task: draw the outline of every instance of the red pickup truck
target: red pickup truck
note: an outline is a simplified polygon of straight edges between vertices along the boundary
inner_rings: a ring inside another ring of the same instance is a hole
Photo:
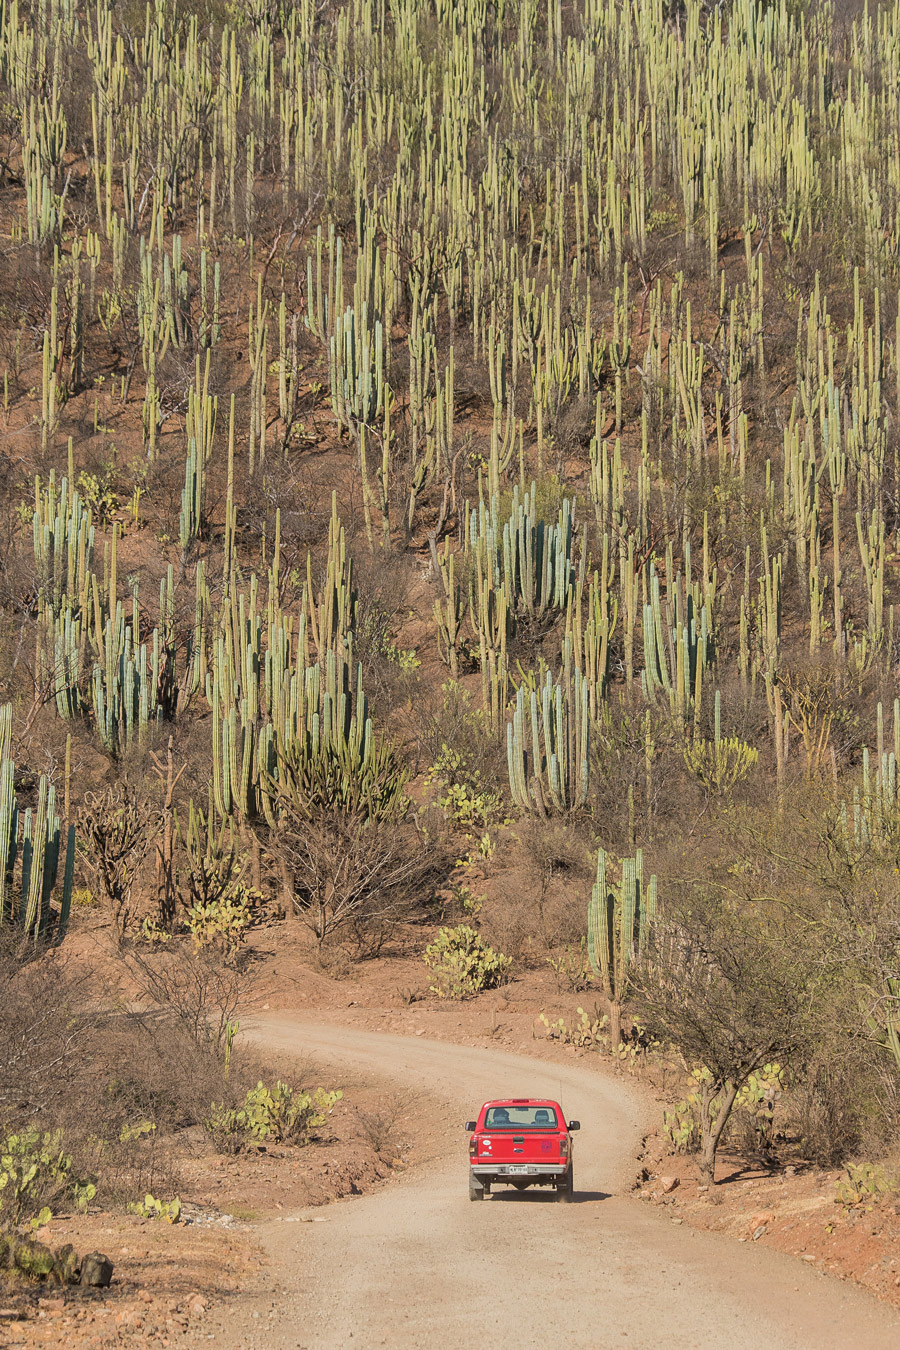
[[[471,1135],[469,1143],[469,1200],[481,1200],[497,1182],[522,1190],[534,1185],[554,1187],[558,1200],[567,1201],[573,1198],[573,1163],[572,1134],[581,1127],[576,1119],[567,1123],[558,1102],[542,1099],[501,1099],[483,1104],[477,1120],[467,1122],[465,1128]]]

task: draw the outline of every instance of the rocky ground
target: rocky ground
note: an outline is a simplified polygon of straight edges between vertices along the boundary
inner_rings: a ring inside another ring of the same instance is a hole
[[[666,1207],[673,1219],[712,1232],[728,1233],[740,1242],[760,1242],[791,1255],[832,1276],[857,1283],[888,1302],[900,1307],[900,1204],[894,1198],[848,1207],[836,1195],[835,1185],[846,1173],[790,1163],[769,1170],[726,1152],[718,1162],[716,1191],[711,1195],[701,1187],[692,1159],[667,1153],[657,1136],[647,1141],[647,1149],[634,1193],[647,1204]]]

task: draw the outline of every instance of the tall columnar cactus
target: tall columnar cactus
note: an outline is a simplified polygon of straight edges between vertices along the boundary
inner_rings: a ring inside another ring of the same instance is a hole
[[[313,584],[311,555],[307,554],[307,576],[303,608],[308,616],[310,636],[318,656],[322,660],[326,652],[345,640],[353,630],[356,621],[357,599],[352,577],[352,560],[347,550],[344,528],[337,511],[337,492],[332,494],[332,512],[329,530],[329,543],[325,572],[317,595]]]
[[[185,461],[185,481],[181,496],[181,506],[179,522],[179,541],[183,552],[187,553],[201,534],[205,507],[205,468],[203,456],[195,438],[190,438]]]
[[[609,562],[609,535],[603,535],[602,571],[592,573],[587,592],[586,617],[584,602],[584,586],[581,578],[566,615],[566,641],[570,643],[575,663],[587,679],[589,687],[591,718],[597,720],[600,701],[606,696],[610,675],[610,646],[618,623],[619,603],[611,585]]]
[[[182,491],[179,530],[179,540],[183,551],[187,552],[203,531],[206,502],[206,466],[210,457],[216,422],[218,405],[217,398],[209,394],[210,366],[210,354],[207,350],[205,365],[202,369],[199,354],[196,359],[194,380],[189,388],[186,420],[187,448],[185,464],[185,483]]]
[[[464,588],[456,580],[454,555],[449,550],[449,540],[444,550],[437,555],[444,596],[434,602],[433,611],[438,633],[438,647],[441,658],[449,667],[452,677],[456,679],[459,672],[459,650],[462,626],[467,610]]]
[[[375,732],[362,684],[362,668],[352,658],[352,643],[345,649],[328,651],[323,667],[315,664],[305,670],[296,717],[278,734],[271,721],[264,729],[258,750],[262,807],[269,825],[274,829],[286,807],[296,814],[312,817],[324,810],[338,810],[364,819],[387,820],[402,808],[408,773],[390,742]]]
[[[641,679],[644,696],[649,702],[661,695],[667,696],[673,716],[685,718],[692,712],[695,719],[699,716],[704,674],[713,657],[711,602],[701,597],[699,583],[692,583],[688,577],[683,584],[679,573],[670,589],[670,598],[663,604],[661,599],[659,578],[651,567],[651,593],[643,613],[644,669]]]
[[[115,617],[107,619],[103,629],[100,654],[92,673],[92,703],[97,731],[104,748],[113,757],[119,756],[135,739],[144,743],[150,727],[172,712],[171,700],[177,695],[171,677],[173,658],[158,630],[154,630],[151,648],[135,639],[139,629],[136,597],[132,622],[127,624],[122,603],[117,603]]]
[[[874,755],[864,746],[858,784],[854,784],[851,799],[841,802],[840,817],[846,846],[861,855],[871,852],[879,853],[893,849],[900,826],[900,775],[897,770],[900,759],[900,698],[893,703],[893,735],[891,748],[885,746],[884,706],[879,702],[876,709],[877,745]]]
[[[377,815],[400,801],[406,777],[392,749],[375,734],[361,682],[361,671],[353,657],[352,626],[355,610],[349,559],[335,506],[325,584],[317,600],[311,599],[312,583],[308,575],[301,612],[296,624],[279,606],[276,590],[271,589],[265,616],[259,609],[257,584],[252,580],[249,592],[232,593],[223,603],[207,681],[207,696],[212,710],[213,796],[220,816],[248,822],[265,818],[273,828],[277,821],[279,796],[288,780],[309,799]]]
[[[65,475],[56,485],[55,473],[51,471],[47,485],[42,484],[40,477],[35,478],[35,507],[33,515],[33,542],[38,584],[46,603],[58,614],[66,596],[72,609],[81,609],[86,604],[90,572],[93,558],[94,530],[90,508],[86,507],[79,493]]]
[[[370,326],[367,307],[364,301],[361,307],[348,306],[342,314],[337,316],[329,347],[329,362],[333,410],[340,423],[347,427],[366,426],[374,423],[385,402],[383,327],[379,319]]]
[[[514,487],[509,514],[501,523],[500,504],[496,495],[487,507],[483,502],[475,509],[467,509],[465,548],[475,561],[473,577],[477,579],[477,594],[472,596],[472,609],[480,629],[489,628],[491,620],[489,605],[494,592],[502,592],[509,619],[539,621],[564,612],[574,593],[578,580],[573,512],[575,503],[564,498],[554,522],[545,521],[538,512],[536,483],[532,483],[530,490],[520,496],[518,486]]]
[[[567,813],[583,807],[587,799],[590,773],[590,727],[588,682],[577,669],[558,683],[548,671],[542,685],[535,688],[520,685],[512,718],[507,727],[507,758],[511,794],[517,806],[546,818],[552,813]]]
[[[601,983],[610,1007],[610,1036],[612,1053],[617,1053],[621,1037],[621,1010],[627,989],[629,966],[645,944],[649,926],[655,920],[657,904],[657,879],[651,875],[645,890],[643,878],[643,859],[641,849],[634,857],[621,860],[621,882],[613,883],[606,852],[601,847],[598,851],[597,874],[588,908],[588,955],[593,972]]]
[[[47,686],[55,700],[58,714],[66,720],[75,719],[84,709],[84,692],[82,685],[82,674],[86,645],[86,620],[73,612],[67,597],[62,608],[55,618],[50,606],[40,606],[38,617],[41,634],[39,653],[41,683]]]
[[[61,843],[61,822],[56,810],[56,790],[43,775],[39,781],[37,806],[20,812],[14,786],[15,766],[4,739],[4,752],[0,761],[0,927],[17,924],[28,936],[62,941],[68,922],[74,876],[75,848],[75,828],[70,825],[67,832],[64,876],[57,909],[53,909],[52,900],[57,881]]]

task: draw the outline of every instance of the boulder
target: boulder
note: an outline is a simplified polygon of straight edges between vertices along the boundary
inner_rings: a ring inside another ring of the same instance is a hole
[[[675,1190],[680,1185],[678,1176],[661,1176],[659,1179],[660,1188],[663,1194],[668,1194]]]
[[[106,1255],[95,1251],[87,1254],[82,1260],[80,1281],[82,1285],[105,1288],[110,1285],[113,1272],[113,1264]]]

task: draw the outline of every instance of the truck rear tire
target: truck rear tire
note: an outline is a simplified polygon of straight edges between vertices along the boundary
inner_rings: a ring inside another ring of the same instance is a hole
[[[485,1187],[478,1183],[475,1177],[470,1174],[469,1181],[469,1197],[470,1201],[479,1201],[483,1199],[485,1194]]]
[[[574,1184],[573,1169],[571,1165],[562,1184],[558,1185],[556,1191],[556,1196],[557,1200],[564,1203],[573,1201],[574,1195]]]

